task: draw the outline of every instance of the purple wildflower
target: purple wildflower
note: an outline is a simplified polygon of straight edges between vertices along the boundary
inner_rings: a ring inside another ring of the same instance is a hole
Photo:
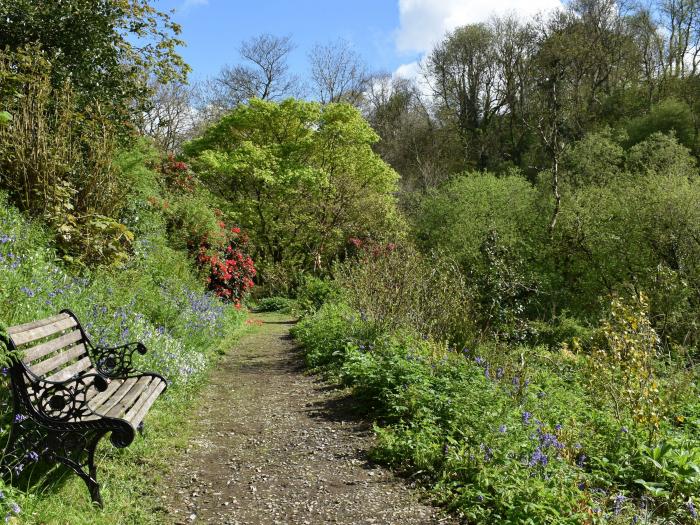
[[[622,505],[626,498],[623,494],[618,494],[614,499],[614,513],[615,515],[619,515],[622,509]]]
[[[693,518],[697,518],[698,514],[695,507],[693,502],[690,498],[686,504],[687,507],[689,512]]]
[[[548,463],[548,458],[546,454],[542,450],[539,446],[535,450],[528,464],[531,468],[539,464],[545,467]]]
[[[20,288],[20,291],[24,292],[27,296],[31,298],[35,296],[35,291],[25,286],[24,286]]]
[[[522,413],[522,420],[525,425],[529,424],[532,415],[530,412],[526,411]]]
[[[507,428],[505,424],[501,424],[498,429],[500,433],[505,433],[507,432]]]

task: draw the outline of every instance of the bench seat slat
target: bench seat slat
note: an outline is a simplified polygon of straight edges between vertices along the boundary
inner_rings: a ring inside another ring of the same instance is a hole
[[[102,392],[93,387],[88,391],[87,398],[88,404],[94,412],[96,406],[97,407],[101,406],[104,401],[113,395],[116,390],[123,384],[124,380],[122,379],[113,379],[109,380],[107,389]]]
[[[42,376],[56,370],[60,367],[76,359],[86,355],[86,349],[84,344],[79,344],[67,349],[65,349],[52,357],[39,362],[36,362],[28,367],[32,372],[38,376]],[[67,366],[64,370],[68,368]]]
[[[142,376],[138,380],[124,397],[107,412],[106,416],[117,418],[124,418],[124,415],[127,411],[136,401],[150,383],[152,379],[152,376]]]
[[[92,407],[92,410],[97,413],[104,415],[128,393],[132,385],[136,382],[138,378],[128,378],[120,384],[116,390],[110,396],[103,399],[99,405],[95,403]]]
[[[61,370],[46,378],[47,381],[65,381],[88,369],[93,365],[89,357],[84,357],[77,362]]]
[[[17,333],[11,335],[12,340],[16,346],[18,346],[43,338],[73,327],[77,326],[77,322],[71,317],[66,317],[66,318],[53,322],[49,324],[28,330]]]
[[[75,330],[60,337],[35,346],[30,349],[25,350],[23,356],[23,361],[30,366],[31,362],[35,361],[55,351],[66,347],[73,343],[80,341],[82,338],[82,334],[79,330]]]
[[[166,387],[166,383],[161,380],[154,379],[149,388],[152,387],[149,395],[144,399],[145,393],[136,405],[126,415],[125,419],[131,423],[135,428],[139,425],[154,402]],[[141,406],[138,410],[134,410],[137,406]],[[141,405],[141,400],[143,398],[143,402]]]
[[[26,331],[43,326],[66,319],[70,317],[67,313],[63,313],[51,317],[11,327],[7,331],[9,335],[12,335]]]

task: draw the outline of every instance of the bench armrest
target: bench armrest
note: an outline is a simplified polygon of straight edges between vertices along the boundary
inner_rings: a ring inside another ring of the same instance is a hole
[[[22,389],[18,392],[22,398],[22,404],[37,414],[40,418],[52,421],[68,422],[82,419],[87,416],[94,414],[88,405],[88,394],[93,388],[100,392],[105,391],[108,387],[108,381],[98,373],[90,373],[60,381],[49,381],[31,376],[25,373],[25,381],[26,389]]]
[[[102,375],[109,378],[123,378],[136,371],[135,370],[132,363],[134,354],[137,352],[142,355],[147,352],[147,348],[140,342],[133,342],[115,347],[93,347],[92,357],[95,368]]]

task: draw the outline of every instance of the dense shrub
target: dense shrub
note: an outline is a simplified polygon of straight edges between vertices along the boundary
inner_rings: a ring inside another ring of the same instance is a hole
[[[117,219],[127,200],[128,186],[123,183],[112,160],[118,147],[113,122],[101,113],[99,104],[81,108],[69,80],[59,89],[51,84],[51,65],[38,49],[30,47],[14,53],[0,50],[0,84],[12,119],[0,129],[0,188],[8,190],[13,202],[23,210],[46,221],[55,233],[58,248],[67,261],[81,265],[122,264],[130,252],[134,235]]]
[[[322,279],[311,275],[306,275],[296,292],[295,297],[295,310],[302,314],[307,314],[315,312],[325,303],[338,297],[339,292],[337,284],[331,281]]]
[[[391,329],[408,326],[425,335],[444,339],[456,344],[461,344],[474,337],[473,315],[474,306],[468,285],[455,262],[449,258],[436,252],[430,255],[423,255],[408,244],[403,245],[363,243],[358,242],[358,257],[349,259],[336,267],[336,278],[339,286],[343,288],[348,302],[363,318],[385,329]]]
[[[229,227],[222,221],[218,221],[222,236],[227,239],[222,249],[217,249],[215,245],[205,242],[201,244],[197,260],[199,264],[208,274],[207,281],[208,289],[221,299],[232,303],[239,309],[245,296],[254,285],[253,279],[257,273],[252,259],[248,254],[248,237],[237,227]]]

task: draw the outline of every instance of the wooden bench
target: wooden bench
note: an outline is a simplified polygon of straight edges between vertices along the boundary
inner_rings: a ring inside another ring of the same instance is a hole
[[[6,472],[18,474],[27,462],[42,459],[55,463],[62,463],[77,473],[86,483],[93,502],[102,507],[100,488],[96,479],[95,450],[100,439],[110,431],[113,445],[120,448],[128,446],[133,440],[152,404],[167,387],[166,380],[158,374],[137,372],[133,369],[132,360],[136,352],[143,354],[147,351],[142,343],[131,343],[113,348],[100,347],[92,344],[75,315],[64,309],[59,315],[9,328],[7,345],[11,351],[15,351],[10,372],[13,396],[14,418],[3,462]]]

